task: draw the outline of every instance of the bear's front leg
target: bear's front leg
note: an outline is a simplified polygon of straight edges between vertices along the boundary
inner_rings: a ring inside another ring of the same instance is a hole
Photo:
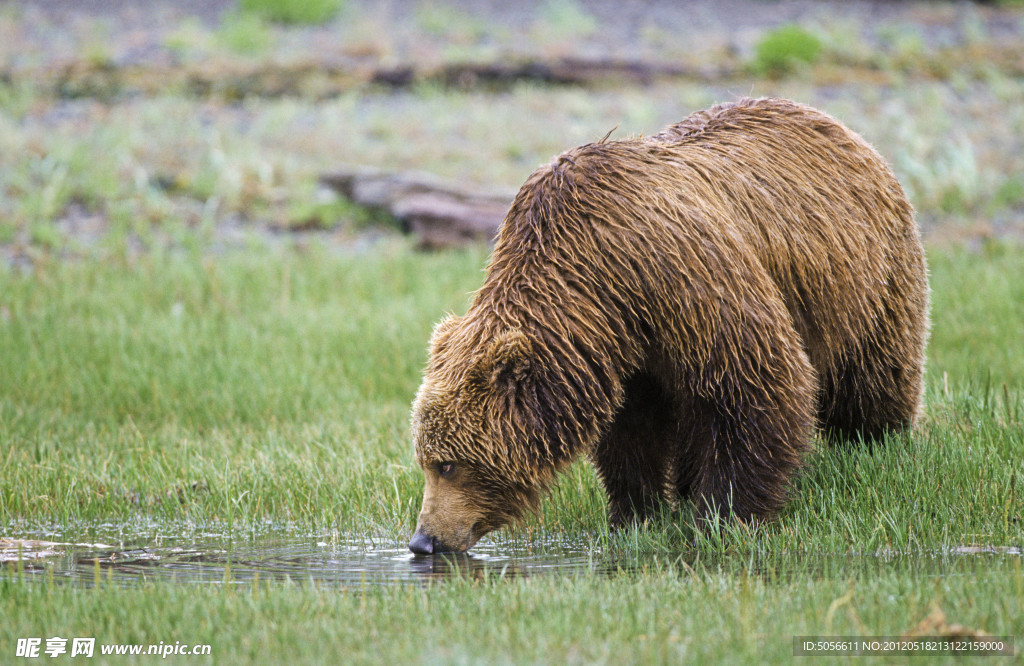
[[[676,428],[671,401],[650,376],[638,374],[626,383],[624,402],[607,434],[598,444],[591,456],[608,497],[609,505],[609,524],[613,530],[643,522],[650,518],[666,495],[670,485],[673,450],[672,441]]]

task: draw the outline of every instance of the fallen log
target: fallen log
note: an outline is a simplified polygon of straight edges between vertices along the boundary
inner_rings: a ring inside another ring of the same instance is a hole
[[[686,79],[702,81],[719,79],[734,75],[734,67],[691,67],[673,63],[608,59],[573,58],[567,57],[552,59],[513,59],[483,63],[463,62],[450,63],[433,68],[420,68],[409,64],[375,70],[371,82],[394,87],[407,87],[419,81],[434,82],[449,88],[474,89],[479,87],[504,89],[522,81],[553,85],[569,85],[592,86],[604,83],[627,84],[647,86],[659,80]]]
[[[320,182],[358,205],[374,210],[385,211],[399,221],[404,231],[415,236],[420,248],[431,249],[460,246],[475,242],[491,242],[506,214],[515,195],[514,191],[486,189],[476,190],[442,180],[427,174],[387,172],[371,169],[337,171],[320,175]]]
[[[559,86],[648,85],[665,80],[685,80],[704,81],[729,79],[741,72],[732,64],[698,66],[654,61],[595,58],[531,58],[511,57],[485,62],[409,63],[389,65],[346,56],[328,60],[310,58],[291,61],[251,61],[216,58],[183,64],[170,60],[119,62],[78,58],[46,66],[15,66],[0,62],[0,81],[30,80],[42,92],[65,98],[91,97],[106,101],[132,95],[158,95],[169,88],[192,97],[236,100],[251,97],[299,97],[311,99],[328,99],[368,85],[403,89],[424,83],[448,88],[463,89],[506,90],[522,82]]]

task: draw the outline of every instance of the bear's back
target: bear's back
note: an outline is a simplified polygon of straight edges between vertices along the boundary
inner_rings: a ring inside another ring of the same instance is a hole
[[[620,253],[646,283],[677,280],[682,288],[715,282],[722,268],[739,262],[757,264],[778,291],[814,365],[821,373],[834,371],[839,355],[856,353],[855,347],[882,320],[919,319],[927,304],[925,262],[912,209],[889,166],[866,141],[823,112],[786,100],[760,99],[721,105],[694,114],[654,136],[593,143],[566,152],[538,171],[525,183],[499,236],[495,257],[560,246],[576,258]],[[914,313],[887,313],[892,303],[906,304]]]

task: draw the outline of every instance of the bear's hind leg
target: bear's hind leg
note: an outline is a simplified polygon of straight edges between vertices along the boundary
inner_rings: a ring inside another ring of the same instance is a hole
[[[681,438],[680,452],[674,466],[676,471],[675,485],[680,497],[692,499],[698,514],[707,520],[716,515],[724,519],[731,515],[743,521],[766,519],[774,515],[783,504],[792,475],[796,470],[811,434],[810,422],[811,400],[803,410],[797,408],[785,418],[786,424],[773,423],[768,411],[727,414],[715,400],[695,399],[690,403],[693,410],[690,427]]]
[[[887,432],[899,432],[913,425],[921,406],[928,320],[927,275],[923,256],[917,240],[911,239],[898,252],[906,255],[901,261],[901,268],[879,280],[888,291],[874,295],[881,301],[871,318],[871,328],[858,334],[856,342],[819,371],[820,392],[819,421],[821,428],[832,441],[857,442],[860,438],[868,442],[880,441]]]
[[[626,383],[624,402],[611,428],[592,454],[592,459],[608,496],[610,526],[615,529],[642,522],[650,517],[664,498],[669,487],[670,463],[673,456],[673,436],[676,426],[672,405],[664,392],[649,375],[637,374]]]
[[[918,411],[922,390],[923,364],[913,359],[895,363],[868,357],[862,354],[843,363],[836,370],[821,377],[821,404],[819,418],[823,432],[833,441],[854,443],[862,439],[868,442],[880,441],[887,432],[899,432],[911,426]]]

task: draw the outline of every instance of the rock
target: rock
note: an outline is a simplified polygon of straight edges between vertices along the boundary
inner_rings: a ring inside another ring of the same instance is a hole
[[[383,210],[401,222],[403,229],[417,237],[419,246],[426,249],[435,249],[465,245],[469,243],[492,241],[511,204],[515,192],[482,188],[478,190],[444,181],[428,174],[387,172],[373,169],[358,169],[332,172],[321,175],[320,182],[358,205],[375,210]]]

